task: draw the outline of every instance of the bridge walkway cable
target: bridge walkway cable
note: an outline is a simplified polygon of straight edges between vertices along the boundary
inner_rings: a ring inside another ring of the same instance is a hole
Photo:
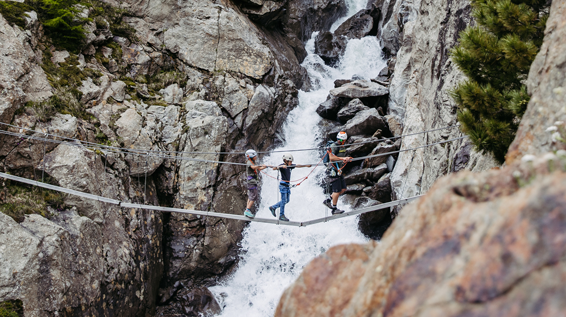
[[[281,221],[277,219],[261,218],[248,218],[242,215],[229,214],[224,213],[184,209],[125,202],[118,200],[104,197],[79,191],[61,187],[0,172],[0,177],[34,186],[72,195],[115,205],[125,208],[130,208],[168,212],[190,214],[200,216],[221,218],[235,220],[256,222],[299,227],[304,227],[315,224],[352,216],[377,210],[391,207],[406,203],[416,199],[424,195],[420,195],[368,207],[360,208],[340,214],[304,221]]]

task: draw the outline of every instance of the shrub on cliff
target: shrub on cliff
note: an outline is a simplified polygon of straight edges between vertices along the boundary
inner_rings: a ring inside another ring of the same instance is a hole
[[[467,29],[461,33],[459,44],[451,50],[452,59],[468,78],[452,91],[453,98],[459,107],[458,119],[462,126],[462,131],[467,134],[478,150],[492,153],[497,160],[503,162],[508,148],[513,140],[521,118],[526,109],[529,98],[523,83],[527,78],[530,66],[542,45],[545,26],[549,10],[549,0],[472,0],[473,13],[478,25]]]

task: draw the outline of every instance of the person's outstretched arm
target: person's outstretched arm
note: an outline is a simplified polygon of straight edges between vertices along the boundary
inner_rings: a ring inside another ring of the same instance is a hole
[[[265,165],[252,165],[250,166],[253,170],[257,170],[259,171],[264,169],[268,167]]]
[[[350,162],[352,159],[352,157],[339,157],[335,155],[330,151],[329,152],[329,160],[333,162],[338,161],[346,162]]]

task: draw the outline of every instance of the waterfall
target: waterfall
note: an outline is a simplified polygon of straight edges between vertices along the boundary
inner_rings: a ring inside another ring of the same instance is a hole
[[[237,269],[227,280],[216,286],[210,288],[223,308],[222,317],[235,316],[258,317],[272,316],[283,292],[298,276],[306,264],[332,246],[347,243],[362,243],[367,241],[358,230],[356,216],[302,228],[281,226],[259,223],[251,223],[244,231],[240,259]],[[282,129],[285,142],[278,150],[287,150],[317,147],[326,137],[317,132],[317,125],[321,119],[315,111],[319,104],[325,101],[335,79],[350,79],[354,74],[368,79],[378,76],[379,71],[387,64],[382,59],[380,46],[377,37],[368,37],[349,41],[345,54],[335,69],[326,66],[321,58],[314,53],[314,39],[317,34],[313,34],[306,46],[308,54],[302,65],[307,70],[314,87],[310,92],[299,91],[299,106],[291,112]],[[330,211],[323,206],[322,201],[326,198],[316,179],[324,178],[324,168],[317,168],[313,174],[301,185],[291,190],[290,203],[286,205],[285,215],[293,221],[309,220],[329,215]],[[262,175],[261,201],[258,211],[257,217],[273,217],[267,207],[276,203],[279,199],[278,180]],[[310,152],[292,152],[295,164],[314,163],[320,161],[320,154],[317,150]],[[260,164],[277,165],[282,163],[282,152],[259,157]],[[297,168],[292,173],[292,181],[305,176],[310,172],[310,168]],[[366,1],[350,0],[350,16],[356,13],[358,7],[364,8]],[[276,177],[278,172],[266,168],[265,172]],[[340,201],[338,206],[347,211],[351,208]]]

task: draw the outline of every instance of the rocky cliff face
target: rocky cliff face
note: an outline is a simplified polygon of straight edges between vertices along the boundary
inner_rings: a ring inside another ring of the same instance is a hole
[[[515,139],[511,145],[506,158],[506,163],[511,163],[527,154],[535,155],[557,148],[566,149],[564,140],[566,132],[564,123],[566,119],[566,58],[563,53],[566,48],[566,29],[563,23],[566,13],[566,4],[557,0],[552,7],[545,32],[545,40],[541,49],[531,67],[527,83],[528,91],[531,97],[526,113],[522,120]]]
[[[498,165],[492,158],[475,152],[469,141],[458,139],[462,136],[457,125],[457,108],[450,95],[450,90],[465,78],[449,58],[450,50],[457,42],[459,33],[472,23],[469,1],[394,1],[370,0],[368,6],[343,23],[334,33],[320,32],[315,41],[316,52],[329,64],[334,64],[343,54],[349,39],[377,36],[389,65],[375,78],[370,79],[376,85],[384,85],[385,92],[364,95],[361,99],[365,106],[378,109],[386,125],[370,125],[367,131],[349,131],[358,137],[377,137],[375,145],[368,149],[360,149],[349,154],[361,156],[401,150],[401,153],[364,161],[361,169],[386,163],[391,171],[382,179],[368,179],[371,183],[350,183],[348,193],[354,195],[350,200],[357,206],[361,206],[362,201],[355,203],[355,196],[362,194],[364,205],[375,204],[422,194],[428,190],[435,180],[444,175],[462,170],[482,171]],[[316,110],[324,119],[337,120],[344,125],[328,132],[331,139],[337,131],[347,129],[353,115],[365,109],[349,104],[353,96],[332,96]],[[361,218],[360,227],[365,234],[372,238],[379,238],[390,221],[385,209],[372,215],[365,215]],[[416,134],[396,140],[395,144],[388,144],[378,138]],[[336,81],[337,89],[347,89],[347,83],[355,83],[357,78]],[[393,208],[391,217],[395,217],[402,206]],[[426,130],[436,130],[426,133],[418,133]],[[349,140],[354,143],[360,140]]]
[[[556,50],[563,42],[565,7],[563,3],[555,2],[552,6],[544,43],[529,76],[530,89],[533,95],[519,135],[508,153],[510,165],[480,173],[464,171],[439,179],[421,199],[406,206],[387,231],[380,243],[373,242],[366,245],[343,245],[334,247],[308,264],[299,278],[283,293],[275,316],[484,316],[489,315],[524,316],[557,316],[566,314],[566,307],[562,299],[566,295],[560,281],[565,277],[566,267],[563,229],[566,224],[566,156],[561,107],[561,89],[564,84],[563,59]],[[553,152],[541,153],[546,148]]]
[[[375,1],[374,6],[381,7],[382,18],[379,24],[382,44],[385,51],[393,57],[389,63],[395,65],[391,80],[388,110],[393,117],[392,122],[397,122],[402,128],[395,131],[396,135],[412,133],[456,125],[456,106],[448,92],[464,77],[449,58],[449,51],[457,42],[459,33],[471,23],[471,8],[468,1],[449,0],[433,1]],[[409,197],[426,192],[437,178],[448,173],[464,169],[476,171],[485,170],[497,165],[493,159],[474,152],[466,141],[458,141],[401,153],[391,177],[394,199]],[[462,136],[457,127],[404,138],[400,149],[413,148]]]
[[[128,11],[118,21],[86,7],[77,7],[83,18],[92,18],[84,25],[86,38],[76,53],[61,50],[46,36],[35,12],[26,13],[24,27],[10,24],[0,15],[0,38],[3,42],[0,57],[0,121],[46,133],[119,147],[159,151],[205,152],[240,151],[250,148],[265,150],[277,142],[276,133],[288,113],[297,103],[297,90],[303,85],[304,71],[299,64],[305,36],[318,29],[326,29],[345,9],[343,1],[317,1],[311,5],[298,1],[256,1],[234,4],[230,1],[199,0],[186,2],[134,1],[99,3],[104,12],[121,12],[111,8],[120,7]],[[205,286],[230,270],[237,261],[238,246],[245,223],[232,221],[121,208],[86,199],[41,192],[3,180],[0,190],[0,233],[3,243],[1,248],[0,301],[21,301],[25,316],[64,315],[106,315],[137,316],[146,314],[187,315],[218,311],[219,307]],[[69,188],[125,201],[240,214],[245,205],[241,167],[183,160],[183,157],[241,162],[241,155],[136,155],[120,151],[94,151],[87,146],[23,140],[1,135],[0,150],[3,171]],[[276,13],[278,4],[284,4],[285,13],[261,20],[249,6]],[[273,28],[271,22],[284,28],[283,32]],[[8,128],[13,133],[27,133],[16,128]],[[111,30],[121,30],[119,37]]]

